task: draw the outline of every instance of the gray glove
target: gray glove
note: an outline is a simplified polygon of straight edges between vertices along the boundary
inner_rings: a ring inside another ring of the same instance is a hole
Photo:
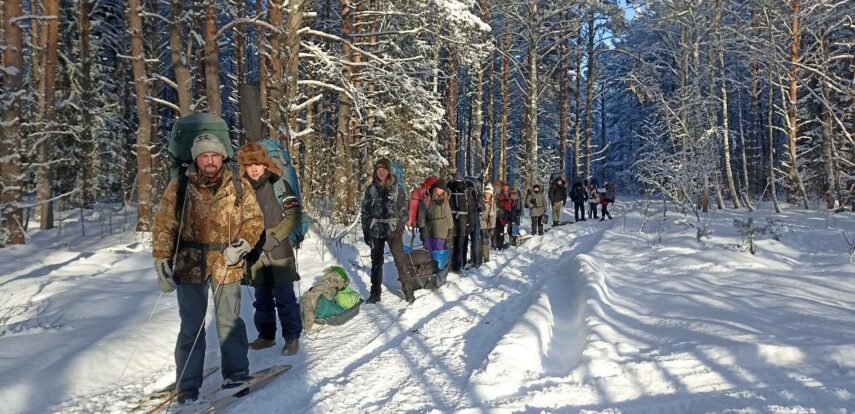
[[[280,244],[280,241],[276,239],[270,231],[265,231],[265,241],[262,248],[263,251],[268,252],[272,250]]]
[[[163,293],[168,293],[173,291],[178,287],[173,278],[172,266],[170,258],[159,258],[155,260],[155,264],[154,266],[158,276],[158,286]]]
[[[245,239],[241,238],[236,241],[232,242],[230,246],[223,251],[223,255],[226,266],[233,266],[237,264],[251,249],[251,247]]]

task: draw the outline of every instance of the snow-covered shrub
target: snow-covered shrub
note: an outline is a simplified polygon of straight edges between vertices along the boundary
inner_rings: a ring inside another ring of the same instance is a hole
[[[782,227],[783,223],[780,219],[767,218],[765,224],[761,226],[755,225],[753,216],[744,221],[739,219],[734,219],[734,225],[739,232],[741,240],[737,246],[741,248],[745,246],[751,254],[757,254],[757,248],[756,241],[758,237],[768,236],[774,240],[780,240],[782,233]]]

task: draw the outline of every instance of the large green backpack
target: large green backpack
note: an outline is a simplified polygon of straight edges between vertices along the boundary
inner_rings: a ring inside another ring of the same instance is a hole
[[[176,213],[180,215],[183,208],[188,180],[185,173],[188,167],[194,162],[191,152],[191,148],[196,137],[204,133],[214,134],[226,148],[227,158],[223,161],[232,173],[232,180],[237,193],[235,205],[239,205],[243,195],[243,190],[236,166],[233,161],[234,153],[231,143],[228,126],[224,120],[216,115],[208,113],[195,113],[180,118],[173,124],[168,149],[172,162],[170,173],[170,178],[177,178],[179,184],[178,191],[177,206],[181,206]]]

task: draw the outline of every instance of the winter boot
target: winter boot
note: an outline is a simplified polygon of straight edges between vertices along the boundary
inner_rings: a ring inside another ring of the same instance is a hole
[[[255,350],[259,350],[268,348],[272,347],[276,344],[275,340],[266,339],[259,337],[253,341],[248,344],[249,348]]]
[[[553,222],[552,226],[555,227],[559,226],[559,221],[553,221]]]
[[[295,355],[299,350],[299,338],[295,338],[293,339],[286,339],[284,345],[282,349],[282,354],[288,356]]]
[[[487,245],[482,244],[481,246],[481,250],[482,258],[483,262],[489,262],[489,246]]]
[[[186,389],[178,392],[177,399],[178,404],[184,404],[198,400],[199,394],[198,389]]]
[[[414,292],[414,291],[411,284],[407,282],[402,282],[402,291],[407,302],[411,303],[415,301]]]
[[[366,301],[366,303],[373,304],[375,304],[380,301],[380,294],[376,292],[372,292],[369,297]]]

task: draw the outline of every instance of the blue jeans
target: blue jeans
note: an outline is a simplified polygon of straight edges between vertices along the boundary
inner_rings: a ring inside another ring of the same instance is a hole
[[[178,284],[177,295],[181,323],[174,353],[177,371],[176,376],[179,390],[197,390],[201,387],[203,379],[204,358],[206,351],[205,316],[207,312],[209,285],[214,297],[217,335],[219,340],[221,359],[221,372],[224,379],[243,380],[249,378],[248,342],[245,324],[239,315],[240,309],[240,283],[233,283],[221,285],[212,284],[207,281],[199,284],[186,283]]]
[[[282,327],[282,335],[284,339],[297,339],[302,333],[302,322],[301,311],[295,295],[293,283],[288,283],[274,288],[255,287],[255,301],[253,305],[255,309],[254,322],[260,338],[274,341],[276,334],[276,319],[277,313]]]

